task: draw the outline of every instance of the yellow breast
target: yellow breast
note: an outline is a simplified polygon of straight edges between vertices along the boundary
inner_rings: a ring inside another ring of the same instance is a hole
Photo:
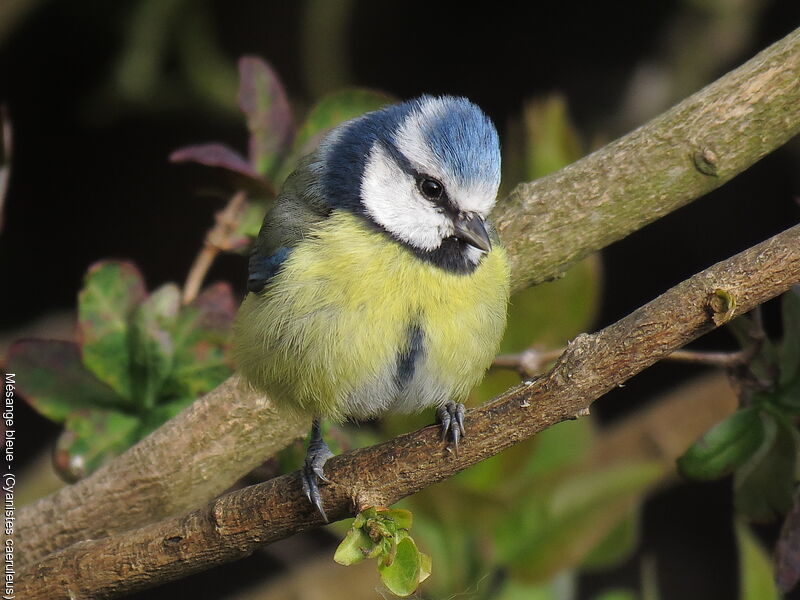
[[[492,361],[504,329],[509,288],[506,256],[498,245],[486,256],[472,274],[451,273],[417,258],[408,250],[346,211],[337,211],[291,252],[281,270],[260,294],[249,294],[241,308],[236,322],[236,359],[240,372],[257,388],[267,392],[280,406],[331,419],[364,418],[392,410],[411,411],[452,400],[462,401]],[[417,328],[422,344],[406,377],[398,377],[398,364],[409,349],[410,335]]]

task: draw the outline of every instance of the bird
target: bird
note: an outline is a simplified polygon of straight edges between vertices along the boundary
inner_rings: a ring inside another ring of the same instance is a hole
[[[444,442],[456,447],[465,436],[464,401],[493,361],[505,328],[509,289],[509,268],[506,254],[488,219],[496,201],[500,181],[501,159],[498,134],[491,120],[477,105],[464,97],[425,95],[364,114],[330,129],[314,151],[300,160],[265,216],[249,257],[247,292],[234,323],[234,359],[239,373],[252,388],[267,395],[278,408],[313,418],[301,479],[305,495],[327,523],[319,485],[328,482],[323,465],[333,455],[322,436],[321,421],[367,420],[388,413],[416,413],[435,406]]]

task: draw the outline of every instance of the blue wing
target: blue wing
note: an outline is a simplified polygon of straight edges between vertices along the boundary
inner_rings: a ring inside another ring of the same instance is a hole
[[[277,248],[271,255],[265,255],[255,246],[249,260],[249,273],[247,285],[248,291],[255,293],[261,292],[271,278],[277,274],[290,253],[290,248],[284,246]]]

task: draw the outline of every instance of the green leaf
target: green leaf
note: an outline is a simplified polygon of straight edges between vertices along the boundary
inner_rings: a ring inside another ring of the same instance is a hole
[[[610,590],[595,596],[594,600],[635,600],[638,598],[637,594],[632,591],[628,590],[619,589],[617,590]]]
[[[568,116],[566,99],[559,93],[542,99],[529,102],[524,108],[524,121],[527,134],[527,162],[525,176],[526,180],[536,179],[555,171],[579,159],[583,154],[579,137]]]
[[[239,59],[240,82],[239,95],[239,105],[246,117],[248,129],[250,131],[249,156],[251,163],[258,173],[267,177],[272,176],[292,141],[293,133],[293,119],[286,92],[279,78],[271,66],[257,56],[245,56]]]
[[[294,169],[299,159],[314,150],[325,133],[340,123],[359,116],[367,112],[376,110],[394,101],[393,97],[384,93],[364,88],[352,88],[335,92],[324,97],[312,108],[298,132],[288,158],[282,166],[276,182],[282,182]]]
[[[780,387],[787,387],[800,379],[800,286],[796,286],[782,296],[782,308],[783,340],[780,353]]]
[[[130,370],[131,354],[129,339],[129,322],[134,309],[146,296],[145,286],[140,272],[132,263],[108,261],[94,264],[88,271],[78,299],[78,321],[80,341],[84,365],[119,394],[126,398],[131,398],[133,393]]]
[[[144,437],[177,415],[196,400],[196,397],[188,397],[168,401],[154,407],[141,416],[142,422],[140,437]]]
[[[418,587],[420,580],[422,559],[414,541],[409,537],[404,537],[397,545],[394,560],[388,565],[379,565],[379,571],[382,581],[391,592],[402,597],[412,594]]]
[[[402,509],[394,509],[391,508],[378,511],[383,517],[389,519],[393,522],[397,529],[403,529],[407,530],[411,529],[413,521],[413,516],[410,510]]]
[[[565,481],[546,497],[539,494],[510,511],[495,536],[500,562],[508,565],[512,574],[528,581],[544,581],[564,569],[578,564],[639,501],[646,492],[664,473],[664,467],[660,463],[643,461],[585,473]]]
[[[72,412],[66,421],[64,431],[59,438],[54,457],[54,464],[61,475],[68,481],[74,481],[91,473],[109,459],[121,453],[138,440],[140,423],[137,417],[111,410],[87,409]]]
[[[740,589],[739,600],[778,600],[780,596],[773,579],[773,567],[766,553],[749,529],[742,521],[736,519],[735,530],[739,553],[739,569]]]
[[[560,574],[551,581],[541,584],[535,584],[519,581],[512,578],[506,578],[497,594],[491,596],[492,600],[575,600],[577,596],[576,583],[574,574],[570,572],[565,572]]]
[[[420,564],[420,568],[419,583],[423,582],[431,575],[432,571],[432,561],[431,556],[421,552],[419,552]]]
[[[360,528],[353,527],[348,532],[344,539],[337,548],[334,555],[334,561],[340,564],[347,566],[360,562],[366,558],[369,553],[371,553],[377,544],[371,540],[364,530]]]
[[[267,208],[266,203],[252,200],[248,203],[239,221],[236,233],[241,236],[245,236],[249,238],[256,238],[260,230]]]
[[[729,474],[751,457],[761,446],[765,437],[765,433],[761,410],[754,405],[737,411],[713,427],[688,449],[677,461],[680,472],[687,478],[702,480],[717,479]]]
[[[800,580],[800,495],[796,491],[792,507],[782,524],[779,537],[775,547],[776,584],[779,590],[784,593],[788,593],[795,588]]]
[[[79,347],[74,342],[47,340],[21,340],[13,344],[8,352],[6,370],[16,375],[17,388],[26,401],[38,412],[50,420],[60,423],[64,421],[76,410],[95,408],[123,408],[128,402],[86,369],[81,360]]]
[[[175,348],[171,333],[175,326],[180,307],[180,291],[176,285],[170,283],[161,287],[142,303],[135,312],[131,328],[132,338],[132,368],[135,397],[141,407],[149,410],[155,406],[162,388],[172,370]]]
[[[232,325],[236,310],[236,304],[229,284],[221,282],[211,286],[202,292],[192,303],[181,310],[172,333],[174,348],[173,366],[168,379],[164,384],[160,401],[164,402],[173,399],[199,396],[217,386],[233,372],[228,355]]]
[[[762,412],[762,422],[764,426],[764,438],[760,447],[736,472],[734,478],[734,503],[737,511],[753,520],[768,521],[788,511],[792,504],[793,493],[797,479],[798,455],[800,448],[800,437],[794,426],[778,415]]]
[[[619,565],[628,559],[635,551],[639,538],[639,507],[634,507],[590,552],[583,560],[582,568],[592,570],[606,570]]]

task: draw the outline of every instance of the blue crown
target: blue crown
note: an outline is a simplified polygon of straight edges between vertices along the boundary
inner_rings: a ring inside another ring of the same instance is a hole
[[[459,184],[466,187],[475,182],[489,182],[499,185],[500,173],[500,156],[498,135],[491,121],[480,108],[465,98],[448,96],[436,98],[426,95],[418,98],[371,112],[340,126],[340,134],[326,150],[327,162],[322,180],[327,202],[333,206],[361,212],[360,186],[369,152],[375,142],[379,141],[392,146],[397,153],[395,137],[398,130],[410,115],[422,111],[425,106],[434,102],[442,104],[444,109],[435,112],[436,117],[422,123],[423,134],[427,144],[444,171]]]

